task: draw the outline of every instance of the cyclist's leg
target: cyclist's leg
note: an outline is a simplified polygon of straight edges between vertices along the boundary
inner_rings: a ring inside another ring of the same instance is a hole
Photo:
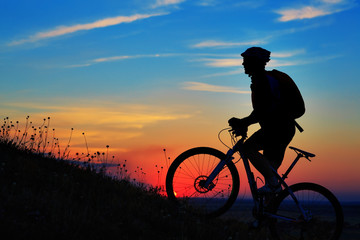
[[[295,127],[290,126],[288,127],[284,127],[276,129],[272,129],[268,131],[264,131],[264,149],[263,153],[265,157],[268,161],[271,167],[277,171],[281,164],[283,160],[285,153],[287,147],[291,141],[295,133]],[[271,170],[268,176],[264,176],[267,183],[273,185],[278,185],[278,181],[275,175]]]
[[[263,131],[265,132],[264,137],[264,149],[263,153],[266,158],[269,162],[272,167],[276,170],[279,168],[283,160],[287,147],[293,138],[295,134],[295,127],[291,126],[287,127],[286,127],[276,130],[272,129],[269,131]]]
[[[253,166],[266,178],[273,175],[271,170],[271,166],[265,156],[258,151],[263,150],[264,150],[264,132],[261,128],[251,136],[249,138],[244,144],[244,152],[245,156],[249,159]]]
[[[290,128],[276,129],[278,130],[273,129],[265,131],[263,128],[254,133],[244,144],[244,150],[246,155],[251,162],[254,167],[264,176],[266,183],[273,185],[273,186],[278,185],[278,181],[275,175],[272,170],[272,168],[277,170],[281,164],[285,153],[286,148],[291,141],[295,133],[295,127],[288,127]],[[263,154],[259,153],[260,150],[263,150]]]

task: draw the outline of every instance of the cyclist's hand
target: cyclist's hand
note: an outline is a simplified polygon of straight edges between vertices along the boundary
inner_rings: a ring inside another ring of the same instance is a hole
[[[248,129],[248,126],[243,119],[234,118],[233,116],[228,122],[231,127],[232,127],[232,131],[235,136],[242,136],[246,137]]]
[[[240,136],[244,137],[248,137],[247,136],[248,127],[243,127],[241,128],[232,128],[232,132],[236,137]]]
[[[232,118],[228,120],[229,126],[231,126],[233,128],[239,128],[243,127],[244,123],[245,122],[241,119],[233,117],[234,118]]]

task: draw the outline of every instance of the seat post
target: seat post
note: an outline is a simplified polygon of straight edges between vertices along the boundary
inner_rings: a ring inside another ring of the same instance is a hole
[[[282,179],[285,180],[288,176],[288,175],[293,168],[301,157],[303,157],[303,154],[299,153],[297,153],[297,156],[293,162],[289,167],[285,173],[284,175],[283,173]]]

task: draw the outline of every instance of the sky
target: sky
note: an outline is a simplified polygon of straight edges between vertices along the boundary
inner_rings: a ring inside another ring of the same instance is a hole
[[[73,154],[87,151],[86,144],[91,151],[110,151],[116,161],[122,162],[126,159],[131,177],[138,178],[147,183],[163,185],[167,167],[180,153],[190,148],[200,146],[210,146],[225,152],[227,148],[218,141],[218,132],[222,129],[228,127],[227,122],[230,117],[246,117],[251,111],[250,79],[243,71],[241,53],[251,46],[259,46],[271,50],[271,60],[267,66],[267,70],[276,69],[285,72],[293,78],[302,93],[306,106],[306,114],[297,121],[306,131],[297,134],[290,145],[306,150],[317,155],[312,162],[304,161],[299,162],[289,177],[289,183],[312,181],[323,185],[331,190],[342,200],[360,200],[359,180],[360,110],[359,58],[360,52],[360,13],[359,2],[354,0],[260,1],[210,0],[147,0],[117,1],[111,0],[91,1],[77,0],[47,1],[3,0],[0,5],[0,108],[3,118],[7,117],[24,127],[27,115],[35,125],[41,125],[44,118],[51,117],[50,126],[55,129],[57,137],[64,147],[71,136],[69,151]],[[284,172],[295,156],[289,149],[279,172]],[[241,163],[238,163],[243,187],[247,184]],[[256,131],[259,125],[250,126],[249,133]],[[230,138],[225,134],[221,138],[226,142]]]

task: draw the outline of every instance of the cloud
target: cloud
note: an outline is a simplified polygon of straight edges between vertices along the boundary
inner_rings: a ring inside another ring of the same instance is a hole
[[[310,64],[316,62],[325,61],[331,59],[337,56],[324,57],[322,58],[313,58],[309,59],[297,58],[297,56],[306,53],[306,49],[296,49],[294,50],[275,52],[271,53],[271,60],[266,66],[267,68],[271,68],[291,66]],[[203,65],[210,67],[227,69],[232,68],[233,70],[224,72],[214,73],[202,76],[202,78],[207,78],[218,77],[242,74],[244,71],[242,65],[242,57],[239,55],[234,55],[236,56],[228,55],[230,56],[222,59],[220,54],[218,59],[216,58],[216,54],[214,58],[203,58],[195,60],[205,63]],[[200,88],[200,85],[191,85],[192,88]]]
[[[320,0],[325,3],[335,4],[343,2],[345,0]]]
[[[85,133],[89,146],[90,152],[104,148],[108,144],[110,144],[112,151],[124,151],[128,149],[132,146],[139,147],[139,143],[144,142],[153,142],[160,136],[153,136],[152,129],[158,129],[163,127],[163,124],[179,120],[184,120],[192,118],[196,113],[193,112],[189,113],[187,108],[160,105],[120,103],[116,101],[102,100],[90,100],[71,98],[73,99],[52,99],[48,101],[16,102],[0,103],[0,110],[7,113],[11,120],[19,120],[19,129],[24,130],[25,124],[25,116],[29,114],[32,126],[37,127],[41,126],[44,118],[50,117],[51,140],[55,136],[61,144],[62,148],[66,145],[69,139],[70,129],[74,128],[71,143],[71,152],[86,152],[83,132]]]
[[[264,44],[266,43],[262,40],[257,40],[246,42],[228,42],[209,40],[207,40],[196,44],[191,47],[196,48],[228,48],[242,46],[248,46],[255,45]]]
[[[286,22],[296,20],[310,19],[327,15],[329,15],[346,10],[354,6],[354,4],[350,1],[351,2],[340,0],[321,0],[321,3],[317,6],[304,6],[301,8],[291,8],[275,11],[281,16],[278,20],[282,22]]]
[[[307,6],[300,9],[291,9],[281,10],[276,12],[282,16],[279,19],[279,21],[284,22],[295,20],[309,19],[321,16],[323,16],[331,14],[332,13],[326,10],[310,6]]]
[[[200,61],[206,61],[205,65],[211,67],[220,67],[224,68],[233,67],[242,67],[242,62],[243,62],[241,58],[235,58],[233,59],[203,59]],[[273,67],[288,66],[299,65],[299,62],[297,61],[287,61],[274,59],[270,59],[272,60],[267,64],[267,67]],[[237,73],[236,71],[233,73]]]
[[[278,52],[273,52],[271,53],[271,57],[280,58],[287,58],[295,56],[299,54],[303,54],[307,51],[304,49],[299,49],[297,50],[290,51]]]
[[[55,28],[55,29],[43,32],[39,32],[27,38],[19,40],[13,41],[7,45],[11,46],[19,45],[30,42],[35,42],[40,40],[47,39],[60,36],[65,35],[79,31],[96,29],[97,28],[102,28],[116,25],[124,23],[130,23],[139,20],[169,14],[167,13],[155,13],[153,14],[137,14],[130,16],[120,16],[102,19],[94,22],[83,24],[78,24],[70,26],[60,26]]]
[[[101,58],[96,59],[92,60],[93,63],[108,62],[112,61],[116,61],[128,59],[143,58],[156,58],[165,57],[169,57],[177,55],[178,54],[174,54],[168,53],[170,54],[144,54],[125,56],[117,56]]]
[[[238,67],[242,66],[243,61],[241,56],[239,55],[234,57],[228,58],[204,58],[197,60],[200,61],[205,62],[205,65],[211,67]],[[268,65],[273,67],[297,65],[297,63],[292,61],[288,61],[278,60],[275,58],[290,58],[296,56],[296,55],[305,53],[305,49],[300,49],[298,50],[289,51],[283,52],[277,52],[271,53],[271,60]],[[237,73],[236,70],[235,73]]]
[[[239,54],[239,56],[238,58],[234,58],[216,59],[202,59],[199,61],[203,61],[207,62],[205,64],[206,66],[215,67],[235,67],[242,66],[242,59]]]
[[[185,0],[156,0],[156,3],[151,7],[155,8],[167,6],[180,4],[181,3],[187,1]]]
[[[101,58],[95,59],[91,62],[97,63],[104,62],[114,61],[127,59],[132,58],[134,58],[134,56],[114,56],[112,57]]]
[[[213,85],[205,83],[197,82],[185,82],[184,85],[183,89],[187,90],[198,91],[212,92],[227,93],[247,94],[251,94],[250,93],[249,91],[244,91],[236,88],[224,86]]]
[[[88,63],[84,64],[76,64],[67,66],[64,68],[74,68],[87,67],[93,65],[91,63]]]
[[[109,62],[118,61],[131,59],[144,58],[153,58],[170,57],[180,55],[184,55],[182,54],[174,54],[168,53],[170,54],[149,54],[129,55],[124,55],[107,57],[99,58],[91,60],[87,63],[81,64],[79,64],[69,65],[65,67],[67,68],[87,67],[98,63]]]
[[[237,61],[236,58],[240,57],[240,54],[224,54],[202,53],[162,53],[160,54],[147,54],[127,55],[123,55],[99,58],[90,60],[85,63],[80,64],[76,64],[65,66],[65,68],[87,67],[95,64],[107,62],[120,61],[132,59],[147,58],[154,58],[177,57],[188,57],[192,58],[205,57],[210,57],[235,58],[228,61]],[[208,61],[209,66],[213,66],[212,65],[216,66],[216,64],[221,65],[221,61],[225,62],[227,60],[225,59],[219,60],[219,63],[211,63],[211,61],[216,61],[216,59],[206,58],[202,59],[198,59],[194,60],[191,61]],[[226,66],[231,65],[231,63],[222,63]],[[238,63],[234,63],[232,64],[238,65]]]
[[[295,59],[297,60],[286,59],[304,52],[301,50],[296,50],[294,51],[277,53],[273,53],[278,57],[275,59],[271,59],[271,61],[265,67],[270,68],[292,66],[304,65],[327,61],[335,59],[341,57],[340,55],[334,55],[317,57],[313,57],[305,59]],[[243,73],[243,69],[241,68],[239,69],[220,73],[216,73],[203,76],[203,78],[216,77],[217,77],[242,74]],[[227,60],[229,64],[224,64],[226,63],[217,64],[219,63],[218,59],[213,59],[213,63],[206,63],[207,66],[216,67],[234,67],[235,64],[231,64],[231,59],[227,59]],[[234,61],[236,60],[235,58]]]
[[[87,63],[70,65],[66,66],[66,68],[73,68],[88,67],[92,65],[101,63],[119,61],[134,59],[145,58],[153,58],[176,57],[185,57],[183,56],[194,58],[201,57],[205,57],[199,59],[191,60],[199,62],[205,62],[205,65],[211,67],[238,67],[242,65],[242,59],[240,54],[223,54],[201,53],[197,54],[185,53],[163,53],[161,54],[149,54],[127,55],[123,55],[106,57],[98,58],[88,61]],[[286,52],[276,52],[271,54],[272,57],[279,58],[285,58],[295,56],[295,55],[304,53],[305,51],[304,49],[295,50]],[[282,63],[281,66],[285,66]]]
[[[270,67],[277,67],[292,66],[304,64],[299,61],[292,61],[286,60],[286,61],[274,59],[273,59],[265,66]]]
[[[198,5],[207,7],[208,6],[215,6],[219,3],[218,2],[217,0],[200,0],[198,3]]]
[[[41,117],[45,114],[57,119],[57,121],[74,125],[84,125],[96,127],[101,126],[111,126],[117,129],[133,128],[140,129],[149,124],[165,121],[190,118],[192,115],[180,113],[175,113],[170,109],[155,106],[140,104],[119,104],[114,102],[92,103],[88,103],[85,105],[80,103],[76,105],[70,103],[54,104],[48,104],[29,102],[12,102],[14,103],[1,104],[12,109],[19,109],[23,112],[25,111],[33,114],[41,113]]]

